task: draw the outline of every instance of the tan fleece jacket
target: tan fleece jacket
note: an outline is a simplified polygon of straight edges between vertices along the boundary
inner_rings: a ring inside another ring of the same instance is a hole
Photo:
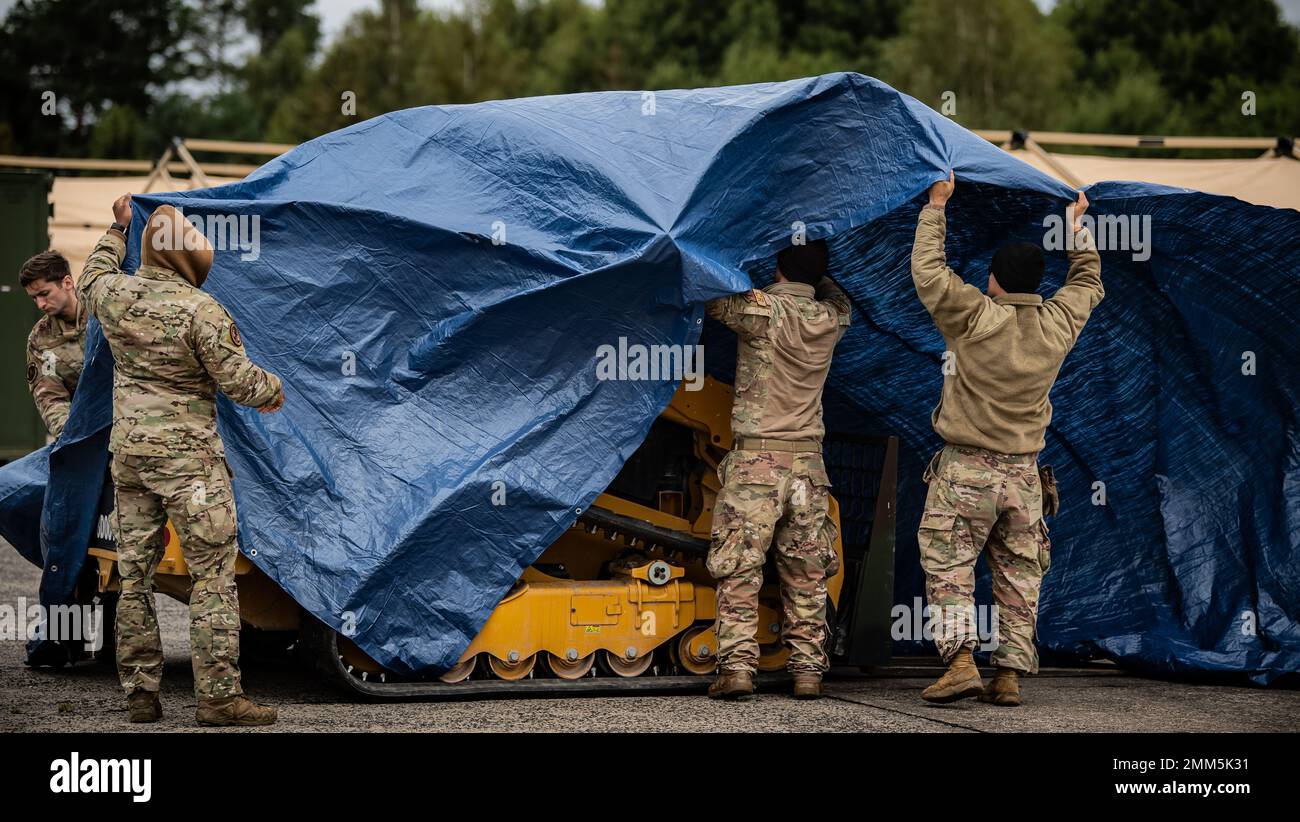
[[[1085,229],[1075,234],[1066,283],[1046,302],[1037,294],[1009,294],[994,298],[966,283],[946,265],[945,248],[946,217],[941,207],[925,206],[919,218],[911,260],[913,279],[918,295],[945,339],[950,367],[945,370],[941,399],[932,416],[933,429],[949,444],[972,446],[1011,455],[1041,451],[1052,414],[1049,394],[1063,362],[1093,310],[1104,296],[1100,273],[1100,259],[1090,234]]]

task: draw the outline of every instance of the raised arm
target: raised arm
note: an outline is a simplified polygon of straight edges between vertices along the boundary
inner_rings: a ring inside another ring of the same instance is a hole
[[[978,328],[980,319],[994,304],[981,290],[964,282],[947,266],[945,248],[946,226],[945,206],[955,187],[955,179],[950,171],[950,180],[934,182],[929,191],[929,202],[922,210],[918,220],[911,260],[912,277],[918,296],[942,333],[949,337],[969,336]]]
[[[1073,209],[1073,242],[1068,252],[1069,267],[1065,284],[1043,304],[1054,319],[1061,334],[1065,336],[1071,346],[1076,341],[1092,311],[1105,296],[1101,278],[1101,261],[1093,238],[1089,231],[1082,226],[1082,217],[1088,206],[1087,198],[1081,191]]]
[[[749,291],[718,298],[706,303],[706,313],[712,318],[722,323],[739,335],[759,333],[770,321],[772,314],[771,299],[762,291],[756,289]]]
[[[132,217],[130,193],[118,198],[113,204],[114,223],[98,242],[88,257],[76,285],[79,297],[90,314],[95,314],[107,275],[121,274],[121,266],[126,250],[126,232],[129,228]]]
[[[191,327],[192,343],[197,356],[222,393],[238,404],[269,412],[278,410],[284,402],[281,380],[274,374],[259,367],[248,358],[240,336],[233,320],[222,306],[214,299],[205,301],[198,309]]]
[[[852,315],[851,302],[848,296],[829,276],[824,276],[816,287],[816,300],[829,304],[834,309],[837,315],[841,336],[850,324]]]

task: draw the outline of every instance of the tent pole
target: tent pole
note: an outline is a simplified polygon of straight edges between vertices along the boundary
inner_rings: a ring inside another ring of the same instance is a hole
[[[172,150],[169,146],[164,152],[159,160],[152,169],[145,183],[141,193],[146,193],[152,190],[156,182],[162,179],[170,179],[167,173],[166,167],[171,158]]]
[[[178,137],[173,137],[173,145],[179,158],[184,162],[191,172],[191,180],[197,180],[200,188],[205,188],[209,186],[207,178],[200,166],[186,147],[184,141]]]
[[[1069,169],[1059,162],[1040,146],[1032,137],[1026,136],[1024,140],[1024,146],[1044,162],[1062,179],[1076,189],[1082,189],[1084,185]]]

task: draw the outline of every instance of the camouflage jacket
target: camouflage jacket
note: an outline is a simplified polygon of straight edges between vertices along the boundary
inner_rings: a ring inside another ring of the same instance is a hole
[[[851,323],[850,299],[827,277],[815,288],[808,284],[786,282],[713,300],[706,305],[707,314],[735,331],[738,338],[732,422],[732,436],[784,440],[821,440],[824,435],[821,399],[834,348]]]
[[[87,313],[82,302],[75,322],[69,322],[58,317],[44,316],[36,323],[28,338],[26,367],[28,385],[39,412],[50,435],[57,439],[66,423],[70,412],[71,402],[82,371]]]
[[[126,250],[123,235],[111,230],[96,244],[76,285],[86,311],[97,317],[115,358],[113,427],[108,449],[115,454],[173,456],[203,453],[225,454],[215,426],[217,390],[243,406],[260,407],[277,399],[282,388],[279,378],[249,361],[235,323],[218,301],[169,269],[141,265],[133,277],[119,271]]]

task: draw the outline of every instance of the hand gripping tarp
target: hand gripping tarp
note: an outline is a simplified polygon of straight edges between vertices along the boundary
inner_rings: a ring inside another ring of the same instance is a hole
[[[833,272],[855,301],[856,321],[838,348],[825,399],[831,430],[890,432],[902,437],[897,600],[906,605],[923,591],[914,538],[924,494],[920,468],[939,445],[928,424],[940,388],[943,342],[911,289],[908,260],[916,216],[928,185],[955,169],[959,185],[949,209],[949,262],[970,282],[983,284],[992,250],[1009,239],[1043,240],[1045,217],[1062,214],[1074,193],[905,95],[867,77],[835,74],[783,83],[685,91],[595,93],[398,111],[310,141],[235,184],[200,191],[135,197],[136,225],[161,202],[179,207],[218,240],[209,289],[234,315],[253,359],[284,377],[288,399],[282,412],[266,416],[220,400],[219,425],[234,472],[242,550],[308,610],[397,672],[435,672],[454,664],[512,582],[602,492],[677,387],[673,381],[601,381],[595,368],[600,345],[696,343],[701,337],[724,364],[734,338],[704,318],[703,300],[748,288],[796,231],[832,241]],[[1300,476],[1296,464],[1300,214],[1197,193],[1137,184],[1100,184],[1089,190],[1097,216],[1150,217],[1149,258],[1131,248],[1102,253],[1107,294],[1062,371],[1043,460],[1057,466],[1064,508],[1052,524],[1053,562],[1041,602],[1040,643],[1048,649],[1170,672],[1238,671],[1264,682],[1300,668]],[[45,556],[60,555],[63,585],[76,573],[102,472],[110,357],[96,329],[70,430],[53,450],[45,520]],[[21,516],[24,480],[6,477],[0,485],[9,523]],[[1061,284],[1066,254],[1053,252],[1045,289]],[[138,231],[133,231],[128,269],[138,261]]]

